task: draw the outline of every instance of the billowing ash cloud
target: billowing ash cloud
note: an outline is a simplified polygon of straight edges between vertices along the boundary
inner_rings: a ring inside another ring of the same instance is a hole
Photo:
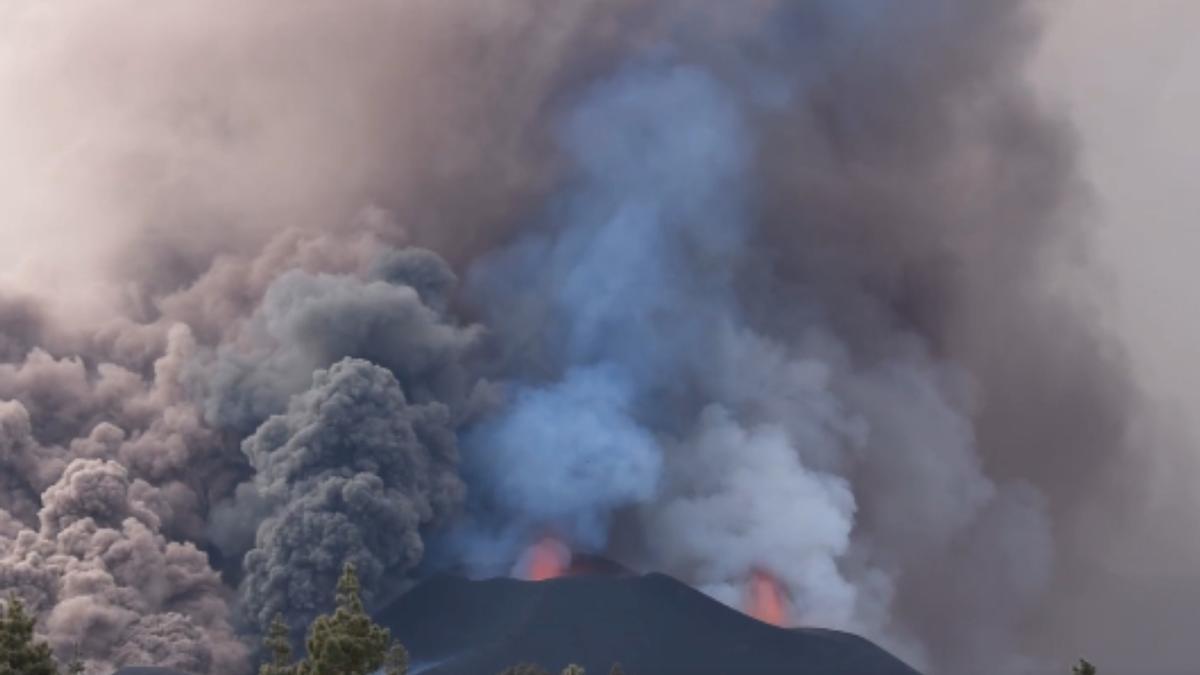
[[[426,251],[387,252],[375,271],[391,279],[365,281],[342,275],[315,275],[295,270],[284,273],[267,288],[261,303],[235,342],[221,347],[210,363],[203,363],[197,377],[204,379],[209,392],[205,405],[206,419],[221,428],[251,429],[269,415],[283,409],[289,396],[304,389],[316,369],[326,367],[346,356],[366,359],[387,368],[401,380],[409,396],[418,401],[443,400],[458,403],[469,396],[461,361],[478,340],[479,328],[453,326],[431,305],[444,307],[446,289],[455,285],[456,279],[441,259]],[[414,285],[402,283],[410,278]]]
[[[458,450],[448,408],[442,403],[409,404],[393,373],[366,361],[347,359],[314,374],[312,388],[294,398],[285,414],[270,417],[242,446],[256,473],[251,491],[239,496],[258,503],[266,517],[258,527],[253,548],[246,555],[242,597],[255,620],[265,627],[278,612],[289,618],[297,627],[304,627],[327,603],[328,589],[334,585],[345,561],[355,563],[370,601],[379,590],[399,584],[423,558],[422,528],[438,525],[456,513],[466,492],[457,472]]]
[[[21,361],[0,365],[0,398],[14,399],[4,404],[5,437],[10,445],[5,461],[11,464],[7,480],[25,488],[6,490],[10,500],[23,493],[27,502],[54,480],[70,457],[93,457],[119,460],[134,476],[154,483],[171,509],[161,514],[166,530],[194,539],[204,528],[204,516],[196,510],[209,497],[208,491],[231,481],[237,474],[213,430],[203,423],[200,412],[186,392],[183,378],[195,353],[195,343],[186,325],[176,324],[162,331],[161,352],[143,371],[106,361],[90,367],[81,357],[57,357],[36,348]],[[30,506],[26,505],[18,516],[29,523]]]
[[[1083,308],[1058,292],[1058,272],[1087,258],[1070,137],[1029,95],[1021,69],[1037,26],[1030,2],[628,0],[297,3],[286,10],[240,2],[98,6],[54,0],[14,0],[0,44],[0,135],[0,248],[9,256],[0,275],[0,584],[29,596],[43,632],[64,656],[79,641],[93,671],[132,661],[217,673],[249,668],[229,629],[230,599],[246,611],[243,640],[279,610],[297,625],[310,618],[345,558],[356,561],[374,601],[384,601],[432,566],[506,574],[530,542],[550,534],[638,569],[663,569],[735,605],[754,571],[769,571],[783,583],[796,620],[861,630],[936,675],[993,666],[997,674],[1077,657],[1060,625],[1096,627],[1115,646],[1122,634],[1094,617],[1126,615],[1118,595],[1100,594],[1086,614],[1069,595],[1113,585],[1102,552],[1137,540],[1096,526],[1144,521],[1154,484],[1128,439],[1140,403],[1117,350]]]
[[[196,673],[239,673],[246,651],[231,630],[225,599],[227,590],[203,553],[190,543],[169,542],[161,533],[160,512],[167,507],[162,492],[141,480],[131,479],[127,470],[115,461],[75,459],[43,494],[38,528],[0,531],[0,586],[20,592],[42,616],[47,639],[57,649],[66,653],[77,651],[88,662],[89,672],[102,673],[123,665],[157,663]]]
[[[54,481],[65,466],[62,449],[42,449],[32,435],[31,418],[26,408],[19,401],[7,401],[0,404],[0,465],[3,469],[0,480],[3,489],[0,493],[0,509],[13,523],[35,523],[40,493]]]

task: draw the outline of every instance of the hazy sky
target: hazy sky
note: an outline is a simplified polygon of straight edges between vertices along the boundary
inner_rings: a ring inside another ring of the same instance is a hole
[[[1084,167],[1095,191],[1097,214],[1103,223],[1101,255],[1110,263],[1118,298],[1117,321],[1146,377],[1144,382],[1151,392],[1193,410],[1200,401],[1195,389],[1200,370],[1195,348],[1200,342],[1200,317],[1196,313],[1196,253],[1200,248],[1200,188],[1196,183],[1200,167],[1200,136],[1195,127],[1200,111],[1200,4],[1192,0],[1143,0],[1119,3],[1109,0],[1063,0],[1049,8],[1051,18],[1041,58],[1035,73],[1050,98],[1066,106],[1082,137]]]
[[[1200,249],[1200,185],[1200,137],[1195,128],[1200,112],[1200,4],[1192,0],[1062,0],[1047,7],[1050,19],[1042,51],[1033,73],[1048,100],[1063,107],[1079,133],[1084,171],[1094,193],[1094,216],[1100,224],[1099,256],[1108,266],[1110,287],[1096,289],[1115,329],[1122,335],[1153,410],[1147,420],[1152,436],[1178,430],[1187,437],[1147,443],[1142,457],[1158,459],[1157,510],[1149,510],[1146,531],[1173,532],[1174,542],[1114,549],[1106,563],[1113,570],[1126,613],[1140,616],[1137,622],[1124,621],[1084,598],[1080,606],[1096,605],[1081,614],[1099,617],[1078,639],[1105,667],[1132,672],[1150,663],[1186,668],[1192,657],[1177,650],[1188,643],[1200,612],[1194,575],[1184,569],[1194,559],[1197,534],[1197,480],[1200,395],[1196,386],[1200,379],[1200,322],[1196,254]]]

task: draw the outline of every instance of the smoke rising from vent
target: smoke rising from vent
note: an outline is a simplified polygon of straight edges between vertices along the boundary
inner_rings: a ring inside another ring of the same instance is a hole
[[[0,278],[0,582],[28,596],[42,631],[61,652],[82,640],[90,673],[136,661],[218,674],[249,669],[233,627],[248,639],[276,610],[302,624],[346,557],[358,564],[369,599],[382,603],[431,568],[510,574],[527,547],[548,537],[640,570],[664,570],[735,606],[762,574],[776,581],[790,620],[862,631],[935,675],[992,663],[999,674],[1073,656],[1042,647],[1062,604],[1058,581],[1102,578],[1089,523],[1135,521],[1149,484],[1126,432],[1140,404],[1117,347],[1055,284],[1057,270],[1087,257],[1069,131],[1042,111],[1022,80],[1038,20],[1025,1],[696,2],[646,0],[405,2],[307,0],[284,11],[229,1],[120,8],[12,0],[0,45],[0,135],[0,245],[12,258]],[[138,586],[105,552],[114,548],[185,570]]]
[[[392,372],[364,361],[347,359],[315,374],[312,389],[293,399],[286,414],[272,417],[242,444],[255,473],[252,491],[238,496],[253,499],[254,508],[238,507],[230,517],[242,517],[259,509],[267,514],[258,527],[253,547],[246,555],[242,598],[260,625],[267,625],[278,612],[302,629],[322,608],[323,590],[335,583],[345,561],[354,563],[366,588],[373,591],[398,584],[421,562],[424,547],[420,531],[449,519],[459,507],[465,490],[457,472],[457,447],[448,409],[440,403],[410,406]]]

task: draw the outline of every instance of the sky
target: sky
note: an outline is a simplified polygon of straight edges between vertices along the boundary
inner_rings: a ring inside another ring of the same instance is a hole
[[[1200,363],[1194,356],[1200,337],[1200,320],[1190,308],[1196,301],[1194,252],[1200,244],[1200,231],[1195,222],[1200,205],[1195,179],[1200,168],[1200,138],[1194,127],[1200,108],[1200,41],[1195,39],[1200,22],[1200,4],[1186,0],[1147,0],[1131,3],[1096,0],[1065,0],[1049,7],[1043,47],[1033,73],[1050,102],[1061,105],[1080,135],[1084,169],[1093,189],[1095,216],[1101,223],[1098,251],[1109,264],[1117,300],[1112,318],[1146,377],[1143,382],[1153,395],[1192,410],[1200,401],[1195,389]]]
[[[1196,348],[1200,340],[1195,252],[1200,249],[1200,194],[1195,181],[1200,172],[1200,138],[1194,125],[1200,114],[1200,4],[1187,0],[1148,0],[1127,3],[1104,0],[1066,0],[1048,4],[1043,45],[1030,73],[1048,103],[1070,119],[1077,133],[1082,170],[1090,188],[1091,217],[1097,220],[1096,254],[1108,273],[1105,283],[1090,290],[1106,299],[1094,305],[1125,345],[1150,409],[1143,425],[1159,430],[1169,428],[1182,436],[1146,447],[1146,455],[1162,462],[1154,498],[1164,504],[1195,493],[1198,472],[1177,470],[1197,466],[1200,425],[1195,413],[1200,407],[1200,363]],[[1108,564],[1123,580],[1126,613],[1140,614],[1145,621],[1131,622],[1096,611],[1099,620],[1080,640],[1112,668],[1142,673],[1146,663],[1182,645],[1197,619],[1198,593],[1187,573],[1167,556],[1133,548],[1112,551]],[[1196,498],[1184,497],[1192,506],[1176,529],[1178,560],[1194,557]],[[1164,660],[1185,668],[1190,656],[1175,653]],[[1165,461],[1165,454],[1183,454],[1182,463]]]

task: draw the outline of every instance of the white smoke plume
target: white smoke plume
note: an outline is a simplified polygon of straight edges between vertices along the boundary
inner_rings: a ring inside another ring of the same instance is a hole
[[[734,605],[756,569],[782,581],[796,621],[861,630],[934,675],[978,668],[1013,673],[1075,658],[1073,645],[1047,645],[1069,606],[1064,594],[1106,578],[1093,524],[1137,522],[1152,484],[1128,432],[1141,403],[1119,350],[1083,308],[1057,293],[1055,271],[1088,259],[1070,131],[1039,107],[1023,78],[1039,19],[1027,0],[721,1],[303,0],[284,8],[231,1],[86,4],[54,0],[0,0],[0,178],[0,532],[0,586],[26,594],[60,655],[80,644],[92,672],[135,661],[212,674],[250,669],[232,625],[247,642],[275,610],[302,624],[346,557],[358,562],[370,599],[381,603],[435,566],[506,573],[529,543],[548,533],[637,569],[663,569]]]

